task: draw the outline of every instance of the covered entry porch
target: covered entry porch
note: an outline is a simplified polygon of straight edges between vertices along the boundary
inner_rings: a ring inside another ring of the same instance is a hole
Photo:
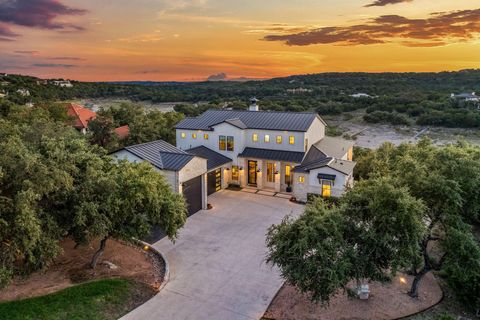
[[[250,148],[246,148],[243,153],[239,155],[238,162],[243,168],[240,180],[240,186],[245,187],[250,186],[259,189],[264,189],[279,192],[292,192],[293,186],[293,171],[294,167],[300,164],[304,154],[305,153]]]

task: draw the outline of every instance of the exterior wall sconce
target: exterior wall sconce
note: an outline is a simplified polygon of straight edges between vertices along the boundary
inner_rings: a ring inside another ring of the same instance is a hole
[[[279,171],[277,170],[273,173],[275,174],[279,174]]]
[[[240,166],[239,169],[241,171],[243,171],[244,170],[242,166]]]
[[[259,169],[261,168],[257,169],[257,173],[261,173],[261,169]]]
[[[229,171],[230,171],[230,167],[229,169],[228,167],[224,170]]]

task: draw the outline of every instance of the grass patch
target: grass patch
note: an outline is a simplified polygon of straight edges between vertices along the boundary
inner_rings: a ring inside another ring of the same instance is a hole
[[[116,319],[123,315],[145,301],[154,294],[152,289],[147,286],[142,284],[120,279],[106,279],[87,283],[68,288],[58,292],[44,296],[15,301],[0,303],[0,320],[58,320],[62,319],[77,320],[95,320]]]

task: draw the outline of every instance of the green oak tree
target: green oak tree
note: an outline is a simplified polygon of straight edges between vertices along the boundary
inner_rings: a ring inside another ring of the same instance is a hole
[[[279,266],[284,277],[303,292],[309,293],[314,301],[328,302],[331,296],[341,289],[348,290],[348,284],[352,281],[360,282],[369,280],[388,281],[399,268],[406,267],[418,254],[418,243],[425,231],[420,217],[425,209],[423,202],[412,197],[405,188],[399,188],[388,179],[379,178],[361,182],[345,195],[338,206],[329,207],[320,199],[307,206],[304,213],[296,220],[288,218],[278,225],[270,228],[267,235],[268,260]]]

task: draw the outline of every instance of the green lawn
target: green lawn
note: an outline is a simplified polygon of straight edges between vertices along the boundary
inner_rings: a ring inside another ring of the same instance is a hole
[[[49,295],[22,300],[3,303],[0,303],[0,320],[8,320],[57,320],[61,319],[76,320],[86,319],[91,320],[116,319],[147,299],[152,295],[152,290],[145,285],[120,279],[107,279],[83,284],[60,291]]]

